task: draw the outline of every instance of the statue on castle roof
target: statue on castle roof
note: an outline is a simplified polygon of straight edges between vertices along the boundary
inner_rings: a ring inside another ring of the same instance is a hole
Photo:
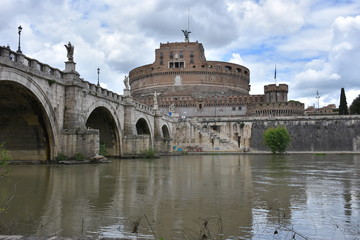
[[[189,36],[191,32],[187,30],[182,30],[182,31],[184,34],[185,38],[185,42],[189,42]]]
[[[69,41],[67,45],[64,45],[67,51],[67,55],[68,61],[73,61],[74,47]]]

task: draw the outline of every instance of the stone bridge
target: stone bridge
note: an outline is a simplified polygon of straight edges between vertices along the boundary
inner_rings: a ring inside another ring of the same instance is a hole
[[[169,152],[171,136],[176,129],[176,120],[161,114],[148,106],[137,102],[131,98],[129,90],[124,90],[124,94],[120,95],[84,80],[76,70],[74,61],[65,61],[65,70],[60,70],[19,53],[13,51],[8,47],[0,47],[0,143],[5,143],[5,147],[9,152],[12,160],[33,160],[50,161],[61,155],[70,157],[80,154],[86,157],[91,157],[101,152],[113,156],[137,155],[148,149],[154,149],[160,152]]]

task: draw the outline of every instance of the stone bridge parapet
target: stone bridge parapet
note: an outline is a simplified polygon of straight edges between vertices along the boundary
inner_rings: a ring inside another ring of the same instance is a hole
[[[65,62],[65,70],[60,70],[12,50],[8,47],[0,47],[0,109],[1,113],[0,118],[0,143],[6,142],[6,146],[13,160],[53,160],[60,155],[73,156],[79,154],[86,156],[91,156],[101,153],[107,155],[113,155],[118,156],[140,154],[147,149],[160,147],[160,151],[168,151],[169,143],[172,132],[175,128],[173,120],[158,114],[150,107],[144,104],[134,101],[124,89],[124,96],[82,79],[75,68],[76,63],[72,61]]]

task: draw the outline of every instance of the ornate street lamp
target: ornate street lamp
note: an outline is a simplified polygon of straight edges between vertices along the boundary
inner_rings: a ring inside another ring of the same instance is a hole
[[[97,86],[100,86],[99,81],[100,68],[97,68],[98,78]]]
[[[18,30],[19,39],[18,42],[18,48],[17,53],[22,53],[20,45],[20,40],[22,28],[21,25],[19,25]]]

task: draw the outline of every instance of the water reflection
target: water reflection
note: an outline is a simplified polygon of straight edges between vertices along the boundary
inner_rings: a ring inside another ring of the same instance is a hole
[[[304,235],[311,239],[337,239],[356,238],[359,234],[358,229],[360,218],[359,213],[360,159],[358,155],[286,155],[282,156],[260,155],[228,155],[198,156],[190,155],[181,157],[165,157],[153,160],[136,159],[132,160],[114,160],[110,165],[51,166],[14,166],[11,173],[0,180],[0,209],[14,195],[5,212],[0,213],[0,233],[46,236],[79,236],[125,238],[136,238],[140,234],[146,239],[158,238],[171,239],[184,239],[189,235],[194,236],[204,233],[204,223],[211,231],[211,235],[224,234],[229,239],[268,239],[274,237],[275,230],[279,239],[283,239],[292,234]]]

